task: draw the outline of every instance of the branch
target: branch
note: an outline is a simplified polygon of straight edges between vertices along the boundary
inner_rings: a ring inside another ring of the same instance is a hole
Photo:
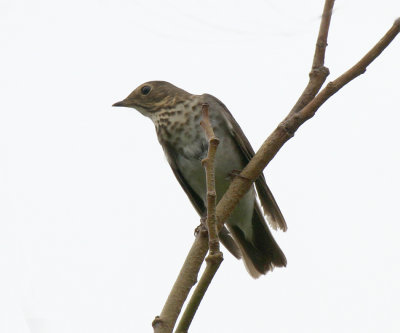
[[[224,222],[229,216],[243,195],[249,190],[253,183],[281,148],[294,134],[303,123],[312,117],[322,104],[345,85],[358,76],[365,72],[368,65],[378,57],[383,50],[387,47],[400,31],[400,19],[396,20],[392,27],[378,43],[355,65],[338,78],[329,84],[317,95],[330,72],[324,65],[324,60],[328,33],[334,0],[326,0],[323,13],[310,76],[309,82],[302,94],[288,115],[267,139],[249,163],[242,172],[240,177],[235,177],[216,208],[216,218],[218,222],[218,228],[221,228]],[[205,257],[208,249],[208,244],[205,232],[201,231],[197,236],[164,307],[160,316],[153,321],[154,332],[159,333],[171,332],[185,300],[191,288],[195,283],[201,264]],[[196,289],[207,289],[203,283],[203,275]]]
[[[318,36],[314,53],[314,56],[311,70],[309,74],[309,82],[301,95],[289,114],[293,114],[298,112],[314,98],[322,86],[329,74],[329,69],[324,66],[324,62],[328,35],[330,24],[334,3],[334,0],[326,0],[321,18],[321,21]]]
[[[186,333],[207,290],[220,265],[223,260],[223,256],[220,250],[217,228],[216,209],[215,171],[215,161],[216,151],[219,143],[219,139],[215,135],[210,121],[208,109],[208,104],[203,104],[202,109],[202,114],[203,118],[201,124],[204,130],[209,143],[208,148],[208,153],[206,158],[201,161],[205,168],[207,187],[207,223],[209,238],[209,254],[206,259],[207,264],[204,272],[199,282],[196,287],[179,323],[175,333]]]
[[[217,208],[217,217],[220,229],[221,227],[243,195],[249,190],[253,183],[272,159],[287,141],[294,136],[294,134],[302,124],[313,116],[322,104],[349,82],[365,72],[367,67],[375,60],[400,32],[400,18],[395,21],[393,25],[383,37],[359,62],[335,80],[331,82],[314,98],[302,109],[296,113],[290,112],[288,116],[283,120],[273,132],[264,142],[258,151],[242,172],[240,177],[235,178],[226,192],[219,202]]]
[[[175,333],[187,333],[190,325],[199,306],[209,286],[223,259],[221,251],[218,255],[211,255],[207,256],[206,260],[207,264],[206,268],[200,280],[197,285],[189,302],[184,312],[176,330]]]
[[[155,318],[152,324],[155,333],[168,333],[172,331],[184,303],[191,289],[197,283],[197,276],[208,250],[208,241],[207,232],[204,227],[200,227],[200,229],[197,233],[195,240],[189,252],[180,272],[164,306],[160,315]]]
[[[209,236],[209,244],[210,254],[214,255],[220,252],[219,241],[217,229],[216,214],[215,216],[216,206],[215,172],[215,161],[216,151],[219,144],[219,139],[215,135],[210,120],[209,115],[208,104],[203,104],[202,109],[202,116],[203,118],[200,124],[204,129],[208,142],[208,153],[206,158],[202,160],[202,164],[205,169],[206,176],[207,200],[207,224]]]

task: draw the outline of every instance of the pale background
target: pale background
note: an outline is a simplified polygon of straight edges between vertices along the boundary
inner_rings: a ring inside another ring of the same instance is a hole
[[[193,239],[193,229],[198,223],[198,217],[171,172],[156,138],[152,123],[133,110],[111,108],[111,104],[123,98],[138,85],[149,80],[167,80],[193,93],[210,93],[221,99],[233,113],[256,149],[289,110],[306,84],[323,5],[323,0],[303,1],[134,1],[130,0],[66,1],[0,0],[0,95],[0,333],[106,333],[151,332],[151,320],[159,313]],[[266,169],[267,180],[288,222],[288,233],[274,233],[288,259],[288,266],[257,280],[250,279],[243,265],[225,252],[225,259],[193,323],[192,332],[400,332],[400,245],[399,190],[400,186],[399,113],[400,39],[397,39],[365,73],[326,103],[314,118],[304,125]],[[400,1],[337,1],[330,32],[327,63],[333,79],[357,61],[386,31],[400,14]]]

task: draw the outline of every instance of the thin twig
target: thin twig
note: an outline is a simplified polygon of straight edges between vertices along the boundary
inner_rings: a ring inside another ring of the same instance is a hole
[[[293,114],[299,111],[313,99],[319,91],[329,74],[329,70],[324,64],[326,48],[328,44],[327,42],[328,34],[335,0],[326,0],[324,6],[323,13],[322,13],[320,26],[314,54],[312,66],[309,76],[309,81],[306,87],[296,103],[293,107],[289,114]]]
[[[323,14],[322,12],[320,27],[315,50],[312,67],[313,69],[323,67],[324,63],[326,48],[328,44],[327,42],[329,29],[335,0],[327,0],[324,5]]]
[[[211,123],[208,110],[208,104],[203,104],[202,111],[202,118],[201,125],[204,130],[209,144],[207,157],[201,161],[206,171],[207,199],[207,225],[209,233],[209,254],[206,259],[206,268],[202,275],[184,312],[176,330],[175,333],[186,333],[205,294],[214,276],[223,260],[223,256],[220,250],[218,234],[217,230],[216,207],[215,171],[215,161],[216,151],[220,140],[215,135]]]
[[[219,143],[219,139],[215,135],[210,121],[208,104],[203,104],[202,109],[202,120],[200,124],[204,130],[208,141],[208,153],[206,158],[202,160],[202,164],[205,169],[206,177],[207,199],[207,223],[209,235],[209,242],[210,254],[216,254],[220,251],[215,210],[216,212],[216,199],[215,176],[215,159],[216,153]]]

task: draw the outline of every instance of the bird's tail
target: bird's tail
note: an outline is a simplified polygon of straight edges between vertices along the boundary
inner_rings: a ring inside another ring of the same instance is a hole
[[[253,278],[257,278],[261,275],[273,270],[274,267],[279,267],[286,266],[287,262],[284,254],[274,239],[267,225],[259,207],[258,204],[255,203],[252,220],[252,225],[253,235],[251,241],[247,240],[242,230],[238,226],[232,225],[227,225],[228,228],[234,239],[241,251],[245,265],[248,271]]]

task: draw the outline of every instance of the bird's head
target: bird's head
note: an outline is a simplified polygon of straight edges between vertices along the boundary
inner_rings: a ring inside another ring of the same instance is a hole
[[[146,116],[151,118],[152,115],[163,109],[173,108],[177,104],[183,102],[189,98],[191,94],[165,81],[149,81],[139,86],[127,97],[123,100],[112,105],[114,106],[134,108]]]

